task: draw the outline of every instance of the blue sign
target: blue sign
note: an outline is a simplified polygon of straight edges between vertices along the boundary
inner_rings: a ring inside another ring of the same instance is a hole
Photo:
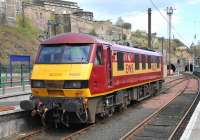
[[[11,55],[9,56],[10,60],[10,73],[11,77],[10,75],[11,86],[12,88],[12,80],[13,82],[12,75],[12,62],[28,62],[29,66],[29,74],[30,72],[30,67],[31,57],[28,55]],[[22,74],[21,72],[21,76],[22,78]]]
[[[24,62],[27,61],[25,62],[30,62],[31,61],[31,57],[28,55],[10,55],[10,62],[17,61]]]

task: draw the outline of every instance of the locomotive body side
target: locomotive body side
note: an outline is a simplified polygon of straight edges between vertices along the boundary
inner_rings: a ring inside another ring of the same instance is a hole
[[[134,87],[142,85],[146,83],[150,83],[156,81],[162,80],[163,78],[162,63],[162,56],[158,53],[139,49],[126,47],[127,46],[121,46],[109,45],[110,49],[109,50],[107,45],[101,45],[102,49],[102,55],[104,59],[104,63],[101,65],[95,65],[94,63],[90,79],[90,84],[89,84],[92,97],[96,96],[105,95],[120,90]],[[135,58],[137,54],[138,59],[136,65]],[[108,55],[106,54],[110,54],[110,56]],[[107,61],[109,60],[110,62]],[[137,64],[137,69],[136,67]],[[111,72],[108,71],[110,70]]]

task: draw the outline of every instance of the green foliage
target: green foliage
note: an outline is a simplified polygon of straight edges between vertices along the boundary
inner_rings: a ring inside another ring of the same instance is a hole
[[[136,31],[132,33],[132,36],[135,36],[141,38],[146,38],[147,40],[147,33],[144,31],[140,30],[136,30]]]
[[[194,45],[190,47],[190,52],[193,53],[194,56],[196,57],[200,57],[200,45]]]
[[[148,47],[148,35],[145,31],[137,30],[133,32],[132,32],[131,36],[131,40],[133,44],[135,44],[139,47]],[[152,43],[151,41],[153,48],[154,49],[158,51],[161,51],[162,49],[162,39],[160,37],[152,36]],[[172,39],[171,42],[171,52],[173,52],[175,56],[176,52],[176,48],[180,47],[181,46],[185,46],[180,40],[176,39]],[[168,41],[169,40],[165,39],[163,41],[163,48],[166,49],[168,48]]]
[[[55,21],[56,20],[56,16],[53,14],[51,14],[49,20]]]
[[[124,33],[122,36],[122,40],[126,40],[127,38],[127,37]]]
[[[182,43],[184,42],[181,42],[181,41],[177,39],[173,39],[173,43],[177,45],[178,46],[186,46]]]
[[[37,39],[37,38],[39,34],[39,29],[33,26],[31,22],[31,20],[30,20],[26,17],[21,16],[17,16],[16,23],[17,23],[17,27],[18,31],[23,33],[27,35],[29,38],[33,39]]]
[[[147,47],[147,44],[148,40],[147,35],[144,31],[138,30],[134,31],[136,32],[132,32],[131,36],[131,40],[133,44],[136,44],[141,47]]]
[[[8,57],[10,54],[23,55],[30,55],[34,56],[36,52],[37,48],[38,44],[39,46],[39,42],[37,39],[33,39],[31,35],[30,37],[30,34],[19,29],[19,27],[18,27],[0,26],[0,62],[4,64],[8,63]]]

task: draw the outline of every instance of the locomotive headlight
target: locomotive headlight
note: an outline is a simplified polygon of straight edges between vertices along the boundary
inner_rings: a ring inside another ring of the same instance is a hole
[[[34,88],[44,88],[45,86],[45,84],[43,80],[32,80],[31,83],[31,87]]]
[[[65,81],[64,85],[64,89],[73,89],[86,88],[88,87],[88,81],[83,81],[85,80],[81,81]]]

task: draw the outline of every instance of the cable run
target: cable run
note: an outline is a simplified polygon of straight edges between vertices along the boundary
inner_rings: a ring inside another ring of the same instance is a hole
[[[153,1],[154,0],[150,0],[150,1],[153,6],[159,13],[167,23],[169,22],[167,18],[164,16],[160,10]],[[181,34],[177,32],[176,28],[172,25],[172,28],[177,35],[186,43],[187,43],[186,47],[187,46],[189,49],[189,46],[186,40],[184,38]]]

